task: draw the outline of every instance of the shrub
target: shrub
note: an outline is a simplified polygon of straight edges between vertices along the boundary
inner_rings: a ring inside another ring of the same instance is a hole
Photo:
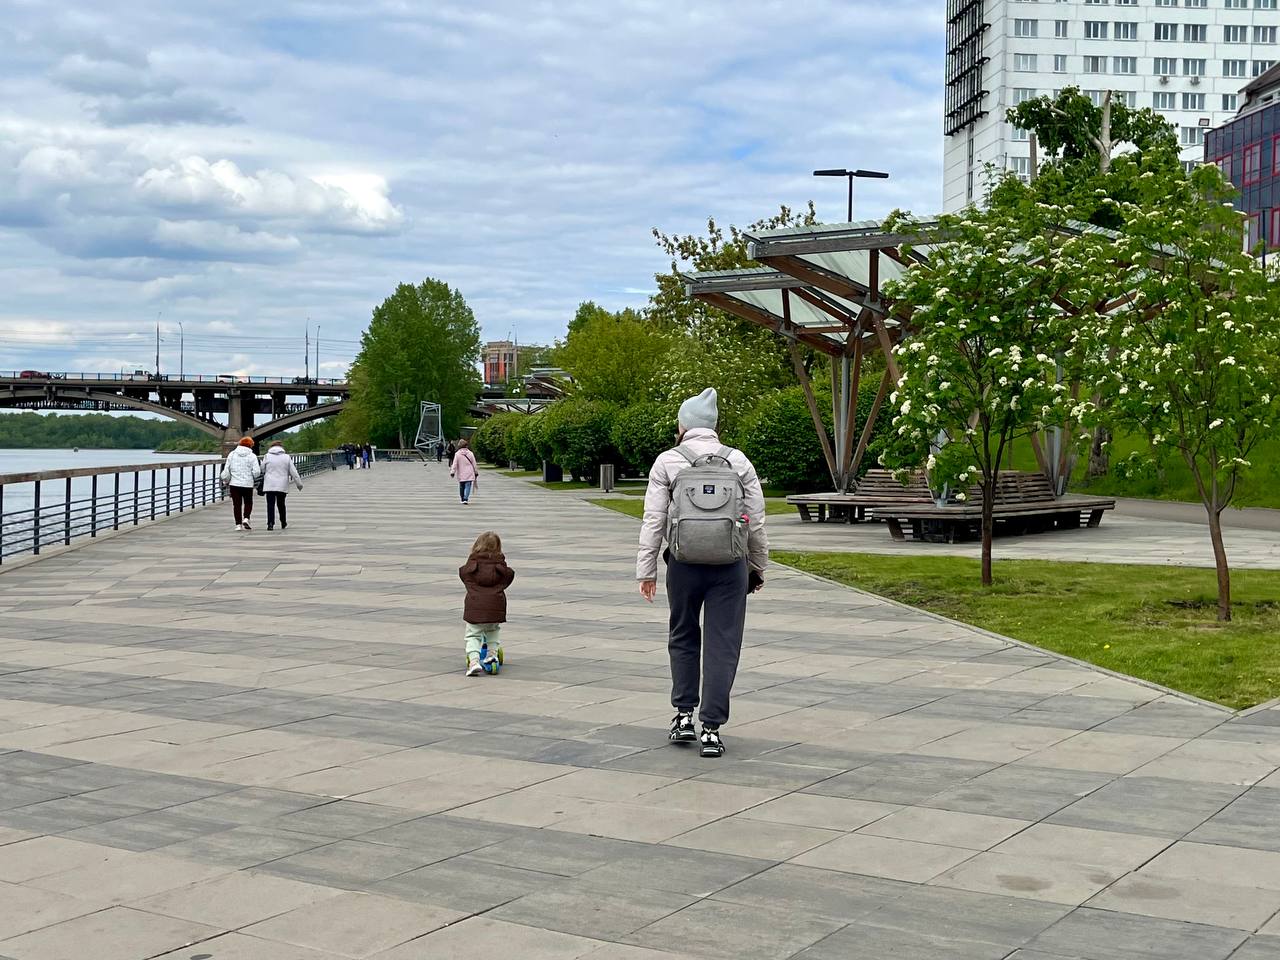
[[[509,430],[505,439],[507,455],[525,469],[530,470],[540,469],[544,456],[541,447],[544,418],[543,413],[529,415],[517,414],[518,419]]]
[[[797,491],[831,489],[832,481],[801,387],[795,386],[770,394],[760,401],[749,418],[743,437],[742,448],[751,459],[760,475],[771,485]],[[870,413],[879,383],[864,383],[860,386],[857,403],[857,428],[852,440],[856,447],[866,415]],[[861,474],[873,464],[879,444],[890,423],[887,404],[883,405],[860,469]],[[829,391],[814,391],[829,436],[832,429],[831,395]]]
[[[613,408],[602,402],[574,397],[558,401],[550,406],[540,415],[543,420],[542,431],[539,447],[544,453],[544,457],[570,472],[575,479],[589,479],[602,462],[617,462],[618,456],[610,440]]]
[[[631,474],[644,476],[660,453],[672,447],[677,428],[677,404],[657,401],[644,401],[627,407],[614,415],[610,439],[625,467]]]
[[[513,432],[527,415],[518,413],[500,413],[484,421],[477,430],[472,439],[472,446],[477,455],[488,462],[504,467],[514,458],[511,454],[511,440]]]

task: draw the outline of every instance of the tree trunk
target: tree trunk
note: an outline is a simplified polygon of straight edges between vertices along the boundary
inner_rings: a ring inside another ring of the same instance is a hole
[[[1098,425],[1094,430],[1087,475],[1091,478],[1105,476],[1109,470],[1109,453],[1105,445],[1111,441],[1111,432],[1105,427]]]
[[[994,478],[985,478],[982,485],[983,495],[981,527],[981,581],[983,586],[991,586],[993,582],[992,569],[992,545],[994,525],[994,499],[995,485]]]
[[[1218,598],[1217,618],[1219,622],[1227,622],[1231,620],[1230,574],[1222,533],[1220,512],[1210,509],[1208,515],[1210,533],[1213,546],[1217,576]]]

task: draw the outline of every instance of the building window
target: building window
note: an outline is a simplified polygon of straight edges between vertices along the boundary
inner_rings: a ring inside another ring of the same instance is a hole
[[[1184,42],[1203,43],[1207,41],[1207,24],[1184,24],[1183,37]]]
[[[1171,76],[1177,74],[1176,62],[1176,58],[1162,58],[1154,58],[1154,67],[1153,74],[1163,76]]]
[[[1243,185],[1247,186],[1260,181],[1261,177],[1261,143],[1248,145],[1244,150],[1243,163]]]
[[[1280,136],[1273,137],[1273,157],[1272,174],[1280,174]],[[1274,235],[1280,238],[1280,232]]]
[[[1204,76],[1206,71],[1206,59],[1183,58],[1183,74],[1187,76]]]
[[[1115,22],[1113,35],[1115,40],[1121,40],[1136,41],[1138,38],[1138,24],[1135,22]]]
[[[1084,27],[1085,27],[1084,35],[1086,39],[1107,39],[1108,35],[1108,26],[1107,22],[1101,21],[1085,21]]]
[[[1269,69],[1277,62],[1273,60],[1254,60],[1252,63],[1252,76],[1256,78]]]
[[[1225,7],[1229,9],[1245,9],[1248,5],[1248,0],[1225,0]]]
[[[1014,36],[1021,38],[1033,38],[1038,36],[1038,20],[1032,19],[1014,19]]]
[[[1277,26],[1253,26],[1253,43],[1258,44],[1277,44]]]
[[[1184,174],[1190,176],[1197,167],[1201,165],[1199,161],[1195,160],[1182,160],[1181,164],[1184,170]]]
[[[1204,128],[1197,126],[1189,127],[1184,125],[1181,129],[1181,142],[1183,146],[1192,146],[1201,144],[1203,141]]]
[[[1185,0],[1185,7],[1196,7],[1203,8],[1207,6],[1207,0]]]
[[[974,174],[972,170],[969,170],[967,176],[966,200],[970,202],[973,200],[974,192]]]
[[[1038,91],[1034,88],[1013,88],[1012,93],[1012,105],[1016,106],[1022,103],[1035,98]]]
[[[1009,169],[1021,180],[1026,183],[1030,178],[1030,157],[1009,157]]]
[[[1120,74],[1137,74],[1137,57],[1114,57],[1112,65],[1113,73]]]
[[[1248,27],[1245,25],[1225,25],[1223,28],[1223,42],[1230,43],[1244,43],[1248,42]]]
[[[1157,41],[1177,41],[1177,24],[1171,23],[1156,23],[1154,26],[1154,39]]]
[[[1065,20],[1055,20],[1055,38],[1067,38],[1069,35],[1069,21]]]
[[[1155,0],[1155,6],[1160,7],[1173,7],[1177,6],[1177,0]]]
[[[1137,6],[1137,0],[1116,0],[1116,6]]]
[[[1155,92],[1153,95],[1153,109],[1158,110],[1171,110],[1176,109],[1176,94],[1172,92]]]
[[[1277,0],[1254,0],[1254,9],[1277,10]]]
[[[1182,95],[1182,109],[1189,111],[1204,111],[1206,107],[1206,94],[1202,93],[1184,93]]]
[[[1094,106],[1102,107],[1105,94],[1103,90],[1082,90],[1081,92],[1090,99]]]
[[[1106,5],[1107,0],[1085,0],[1085,5]]]
[[[1233,59],[1233,60],[1223,60],[1223,77],[1235,77],[1242,78],[1246,76],[1247,64],[1246,60]]]
[[[1087,56],[1083,58],[1084,65],[1083,72],[1087,74],[1099,74],[1107,72],[1107,58],[1103,56]]]
[[[1067,60],[1067,56],[1059,54],[1054,56],[1054,64],[1053,66],[1054,72],[1065,73],[1068,71]]]
[[[1238,107],[1238,94],[1222,94],[1222,111],[1235,111]]]
[[[1037,54],[1031,54],[1019,53],[1014,55],[1014,70],[1021,72],[1037,72]]]
[[[1113,100],[1123,102],[1126,106],[1136,109],[1137,105],[1137,91],[1132,91],[1117,90],[1113,92]]]
[[[1015,142],[1024,142],[1029,140],[1029,132],[1021,128],[1015,126],[1011,126],[1011,130],[1010,139]]]

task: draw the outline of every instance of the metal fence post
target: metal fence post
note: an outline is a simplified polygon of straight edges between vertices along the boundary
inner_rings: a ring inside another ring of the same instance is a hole
[[[118,470],[114,475],[113,509],[112,512],[113,530],[119,531],[119,506],[120,478],[121,474]]]
[[[40,496],[41,482],[37,479],[34,483],[33,538],[33,554],[38,555],[40,551],[40,522],[41,500]]]
[[[166,470],[166,490],[164,515],[169,516],[172,511],[172,469],[167,467]]]
[[[134,477],[133,500],[133,525],[138,525],[139,519],[139,477],[140,471],[134,470]]]
[[[98,474],[93,474],[91,481],[91,506],[90,510],[91,514],[90,534],[91,538],[96,538],[97,528],[97,520]]]
[[[150,472],[150,519],[154,522],[156,515],[156,470],[152,469]]]
[[[3,563],[4,552],[3,550],[4,528],[4,524],[3,520],[4,516],[3,502],[4,486],[0,483],[0,563]]]
[[[71,509],[72,487],[72,478],[67,477],[65,487],[64,510],[64,545],[70,545],[71,539]]]

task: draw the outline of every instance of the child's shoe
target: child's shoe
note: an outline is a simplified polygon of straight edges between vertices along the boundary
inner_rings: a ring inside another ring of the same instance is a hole
[[[499,673],[501,666],[501,659],[491,650],[488,655],[482,662],[482,668],[487,674],[495,675]]]
[[[479,658],[471,655],[468,659],[468,664],[465,675],[469,677],[482,675],[484,669]]]

